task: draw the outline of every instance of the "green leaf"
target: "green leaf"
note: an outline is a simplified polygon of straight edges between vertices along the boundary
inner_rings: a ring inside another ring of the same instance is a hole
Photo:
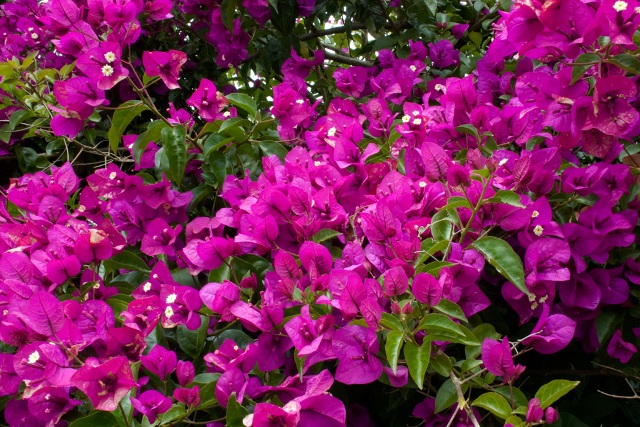
[[[248,410],[241,405],[237,401],[235,392],[233,392],[229,398],[226,415],[226,427],[244,427],[243,423],[243,419],[248,415]]]
[[[440,301],[437,306],[433,307],[433,309],[448,316],[462,321],[467,322],[466,316],[464,314],[463,310],[455,303],[443,298]]]
[[[477,128],[471,124],[465,124],[455,127],[455,131],[457,132],[466,134],[474,136],[476,139],[476,141],[480,141],[480,137]],[[476,34],[481,35],[478,33],[469,33],[470,39],[472,34]],[[472,42],[474,42],[474,44],[480,44],[476,43],[472,38]]]
[[[176,421],[183,418],[185,413],[185,406],[181,403],[176,403],[165,413],[161,415],[161,420],[160,425],[164,425],[169,424],[174,425]]]
[[[447,209],[451,209],[461,207],[471,208],[471,205],[467,198],[459,196],[451,196],[447,201],[447,205],[442,208],[441,210]]]
[[[236,0],[223,0],[221,4],[221,18],[226,28],[231,32],[233,31],[233,23],[236,6]]]
[[[547,384],[543,385],[534,396],[540,400],[541,409],[545,409],[576,387],[581,381],[553,380]]]
[[[180,347],[185,353],[195,359],[202,351],[207,337],[207,330],[209,325],[208,318],[201,315],[201,324],[199,328],[195,330],[191,330],[182,325],[178,325],[176,333],[176,339]]]
[[[387,329],[399,331],[403,331],[404,330],[403,326],[399,320],[392,314],[383,311],[380,323],[380,325]]]
[[[14,131],[17,126],[17,125],[26,119],[36,116],[33,112],[25,110],[17,110],[11,114],[9,121],[10,129]]]
[[[473,345],[479,344],[478,342],[471,339],[464,333],[461,330],[459,326],[448,317],[439,313],[430,313],[423,318],[418,327],[418,330],[426,330],[427,332],[425,338],[429,340],[443,340],[458,343]]]
[[[485,203],[501,203],[506,204],[517,207],[524,207],[520,201],[520,196],[516,192],[509,190],[499,190],[495,195],[485,201]]]
[[[454,209],[441,209],[433,216],[431,225],[430,227],[433,238],[438,241],[443,240],[450,241],[453,229],[453,223],[458,224],[460,220],[456,210]]]
[[[256,103],[253,98],[243,93],[231,93],[226,96],[230,103],[240,108],[248,113],[251,117],[255,117],[257,111],[257,107]]]
[[[107,426],[111,426],[116,425],[116,421],[112,414],[108,412],[102,411],[96,411],[88,416],[79,419],[71,423],[68,427],[84,427]]]
[[[386,356],[390,366],[394,374],[396,373],[398,359],[404,340],[404,333],[401,331],[392,331],[388,333],[386,338],[385,349]]]
[[[511,408],[509,404],[505,398],[499,394],[494,392],[489,392],[481,395],[473,401],[472,406],[480,407],[490,412],[494,415],[502,419],[508,418],[511,414]]]
[[[596,330],[598,339],[600,343],[606,342],[614,332],[617,326],[622,320],[624,316],[624,312],[618,310],[605,308],[601,312],[596,319]]]
[[[437,7],[437,0],[423,0],[427,8],[434,17],[436,15]]]
[[[161,136],[163,148],[164,148],[168,159],[170,175],[177,186],[180,186],[185,171],[187,160],[186,133],[186,129],[181,125],[177,125],[174,127],[166,127],[161,130]]]
[[[591,63],[601,60],[600,56],[594,53],[587,53],[580,55],[575,59],[574,63],[579,65],[572,65],[572,79],[571,84],[577,82],[583,75],[586,71],[595,65]]]
[[[109,144],[112,151],[116,153],[124,132],[131,121],[143,112],[150,109],[140,101],[132,100],[133,101],[128,101],[121,105],[117,111],[113,115],[111,128],[109,129],[108,134]]]
[[[622,53],[612,58],[608,59],[608,62],[613,64],[626,71],[636,75],[640,75],[640,61],[634,56],[630,54],[626,53]]]
[[[431,341],[425,340],[421,346],[419,346],[412,342],[407,342],[404,347],[404,356],[409,372],[419,389],[423,389],[424,378],[429,364],[431,352]]]
[[[259,141],[258,144],[263,153],[267,156],[276,155],[283,163],[285,157],[288,153],[288,151],[281,143],[274,141]]]
[[[524,270],[522,262],[520,258],[506,241],[492,236],[484,236],[470,245],[480,252],[489,263],[497,269],[500,274],[501,274],[516,286],[516,287],[527,295],[530,294],[525,284],[524,277]]]
[[[430,368],[445,378],[449,378],[449,375],[452,370],[453,366],[451,360],[447,355],[443,353],[439,353],[434,357],[431,358],[430,364]]]
[[[123,269],[137,271],[150,272],[150,270],[146,263],[137,255],[129,250],[127,248],[118,254],[102,262],[106,272],[109,272],[118,269]]]
[[[415,265],[417,267],[421,265],[428,259],[433,255],[438,252],[445,250],[449,244],[448,240],[442,240],[438,242],[434,241],[431,237],[422,241],[420,255]]]
[[[451,380],[452,379],[447,379],[440,387],[436,395],[435,402],[435,413],[438,413],[450,407],[457,402],[458,398],[455,386]],[[468,383],[466,383],[461,386],[464,393],[467,385],[468,387]]]
[[[500,394],[508,400],[510,400],[513,394],[513,399],[516,406],[528,406],[528,399],[524,393],[520,389],[516,387],[509,387],[508,385],[504,385],[496,388],[493,390]]]
[[[139,164],[141,159],[142,155],[150,142],[155,141],[159,141],[161,137],[161,132],[165,127],[169,126],[167,123],[161,120],[157,120],[150,123],[146,131],[139,135],[134,143],[133,149],[134,159],[137,164]]]
[[[342,233],[332,229],[322,229],[316,233],[312,238],[313,241],[319,243],[333,238],[342,234]]]

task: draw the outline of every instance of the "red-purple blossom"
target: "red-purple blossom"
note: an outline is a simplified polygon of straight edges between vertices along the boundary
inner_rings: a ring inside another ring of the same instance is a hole
[[[178,80],[181,66],[187,61],[187,55],[183,52],[171,50],[169,52],[155,51],[144,51],[142,59],[146,74],[151,77],[159,76],[162,80],[168,89],[179,89]]]
[[[346,326],[339,329],[334,333],[333,344],[333,348],[339,361],[335,376],[335,379],[345,384],[366,384],[374,381],[378,379],[382,373],[382,364],[376,355],[379,349],[379,344],[376,334],[370,329],[360,326]]]
[[[161,381],[165,381],[167,376],[168,376],[176,369],[177,363],[177,357],[175,353],[158,344],[156,344],[146,356],[139,357],[143,367],[159,377]]]
[[[131,397],[131,403],[134,408],[148,418],[149,422],[153,424],[157,417],[157,415],[165,413],[171,408],[171,399],[165,396],[161,393],[155,390],[147,390],[142,393],[136,398]]]
[[[490,373],[503,378],[503,384],[510,383],[516,380],[520,375],[524,371],[525,367],[521,365],[514,365],[511,347],[506,337],[504,337],[502,342],[487,338],[483,341],[482,348],[482,360],[484,365]]]
[[[101,364],[96,358],[88,358],[83,366],[72,376],[71,381],[72,385],[79,388],[91,401],[95,409],[106,411],[115,411],[120,401],[129,391],[135,384],[129,363],[126,357],[120,356],[109,360]]]
[[[530,345],[538,352],[542,354],[549,354],[557,352],[566,347],[573,338],[576,328],[576,322],[563,314],[554,314],[549,316],[549,306],[545,305],[541,317],[530,335],[521,342],[526,345]]]
[[[206,121],[211,122],[220,119],[224,119],[225,117],[221,112],[229,103],[228,101],[222,93],[218,91],[214,83],[204,77],[200,82],[200,85],[187,101],[187,104],[197,109],[201,118]]]
[[[76,66],[89,78],[97,83],[97,87],[102,90],[107,90],[112,88],[118,83],[127,77],[129,73],[128,70],[121,66],[121,62],[122,50],[119,44],[105,41],[100,44],[100,46],[90,49],[76,60]]]
[[[637,353],[637,349],[632,343],[624,341],[622,337],[622,333],[620,329],[616,329],[607,347],[607,353],[610,357],[618,359],[621,363],[625,364]]]
[[[534,398],[529,401],[526,416],[526,423],[537,423],[541,422],[544,414],[544,412],[540,405],[541,405],[539,398]]]

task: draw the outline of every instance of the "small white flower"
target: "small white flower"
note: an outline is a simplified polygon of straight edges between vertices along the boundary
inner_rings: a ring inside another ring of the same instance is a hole
[[[621,0],[617,0],[613,5],[614,10],[618,12],[621,12],[626,10],[628,6],[628,3],[624,1]]]
[[[321,162],[316,160],[315,162],[314,160],[314,166],[318,167],[322,164]]]
[[[174,312],[171,306],[167,306],[164,312],[166,318],[169,319],[174,315]]]
[[[417,69],[415,65],[412,65],[409,67],[411,71],[415,72]]]
[[[335,127],[331,127],[327,132],[327,134],[330,138],[331,137],[335,136],[337,129]]]
[[[420,125],[422,122],[423,121],[419,118],[417,118],[413,120],[413,124],[416,125]]]
[[[37,40],[39,37],[37,33],[31,33],[31,37],[33,40]]]
[[[152,284],[150,282],[146,282],[143,286],[144,293],[145,292],[149,292],[151,290]]]
[[[427,185],[428,184],[424,181],[420,181],[418,184],[420,188],[425,188]]]
[[[231,112],[227,111],[223,113],[223,117],[226,117],[224,118],[231,116]]]
[[[299,99],[295,101],[297,102],[296,103],[300,105],[304,104],[304,100],[303,99]]]
[[[498,164],[500,166],[502,166],[507,163],[508,160],[505,158],[506,159],[502,159]]]
[[[408,115],[404,115],[402,118],[402,122],[404,123],[408,123],[411,119],[412,118]]]
[[[167,304],[170,304],[175,302],[177,298],[177,294],[173,293],[167,296],[166,301]]]
[[[116,178],[117,174],[116,172],[111,172],[109,176],[110,181],[111,180],[114,180]]]
[[[40,358],[39,352],[37,350],[35,351],[29,355],[28,362],[29,364],[33,364],[37,362]]]
[[[544,230],[542,226],[538,225],[534,228],[533,232],[538,236],[541,236]]]
[[[114,71],[113,67],[107,64],[101,68],[102,73],[105,77],[109,77],[113,75]]]
[[[535,209],[532,213],[531,217],[533,218],[537,218],[539,216],[539,212],[536,210]]]
[[[116,55],[111,51],[110,51],[104,54],[104,56],[105,60],[109,63],[111,63],[115,61],[116,59]]]

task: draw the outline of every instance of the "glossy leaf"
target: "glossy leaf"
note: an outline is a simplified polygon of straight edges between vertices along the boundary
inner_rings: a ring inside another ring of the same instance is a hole
[[[150,109],[140,101],[132,100],[133,101],[128,101],[119,106],[118,110],[113,115],[111,128],[109,130],[108,135],[109,145],[112,151],[116,153],[120,144],[124,132],[129,124],[139,115],[143,112]]]
[[[113,271],[119,269],[123,269],[127,270],[149,272],[150,270],[148,266],[138,255],[127,249],[104,261],[103,262],[104,267],[107,272]]]
[[[170,174],[177,186],[180,186],[184,175],[187,161],[186,134],[186,129],[181,125],[177,125],[174,127],[169,127],[162,129],[161,134],[162,144],[168,159]]]
[[[502,419],[508,418],[511,414],[511,407],[505,398],[499,394],[494,392],[489,392],[481,395],[473,401],[472,406],[480,407],[490,412],[494,415]]]
[[[471,246],[480,252],[489,263],[497,269],[500,274],[501,274],[523,292],[528,295],[529,293],[524,280],[524,267],[520,258],[506,241],[492,236],[485,236],[472,243]]]
[[[418,388],[422,389],[426,372],[428,367],[431,354],[431,342],[427,340],[420,346],[412,342],[407,342],[404,347],[404,357],[407,364],[407,367],[412,378],[415,382]]]
[[[404,340],[404,336],[403,332],[399,331],[392,331],[388,333],[386,338],[385,349],[386,356],[390,366],[394,373],[396,373],[398,359]]]
[[[545,409],[579,385],[581,381],[554,380],[542,386],[534,396],[540,400],[541,409]]]
[[[230,103],[240,108],[248,113],[253,118],[256,114],[257,110],[257,106],[255,100],[246,94],[240,93],[231,93],[226,96]]]

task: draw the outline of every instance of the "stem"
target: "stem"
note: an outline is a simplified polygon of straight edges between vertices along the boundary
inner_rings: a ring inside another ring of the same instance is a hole
[[[481,427],[472,410],[467,406],[467,402],[462,391],[461,387],[462,383],[456,376],[453,372],[450,372],[450,378],[452,381],[456,390],[458,397],[458,406],[466,411],[469,419],[473,424],[474,427]]]
[[[126,426],[129,427],[130,425],[129,420],[125,412],[121,402],[120,403],[119,401],[118,406],[123,416],[123,420],[124,420]]]

